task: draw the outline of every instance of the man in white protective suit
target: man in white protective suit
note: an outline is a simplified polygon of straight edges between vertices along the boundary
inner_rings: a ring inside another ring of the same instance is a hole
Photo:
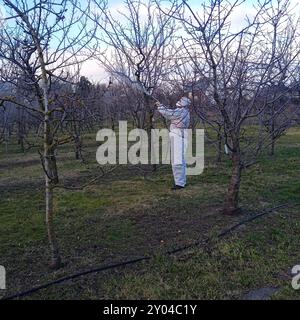
[[[159,102],[156,102],[155,105],[159,113],[171,122],[170,129],[171,155],[172,168],[175,184],[172,190],[179,190],[185,188],[186,184],[186,164],[185,155],[187,148],[187,133],[185,129],[188,129],[190,122],[190,116],[189,107],[191,104],[191,100],[186,97],[182,97],[176,104],[176,108],[168,108],[164,106]]]

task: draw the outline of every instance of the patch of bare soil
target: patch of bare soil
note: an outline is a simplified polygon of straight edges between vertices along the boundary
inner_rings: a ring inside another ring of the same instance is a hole
[[[234,217],[224,217],[219,214],[220,210],[218,206],[197,208],[180,208],[164,206],[147,209],[141,213],[137,210],[132,210],[122,214],[134,226],[135,234],[109,244],[105,239],[106,229],[116,217],[112,217],[101,223],[92,223],[86,226],[86,234],[90,236],[91,241],[82,245],[80,239],[67,243],[67,239],[60,238],[65,265],[63,269],[52,272],[47,267],[47,258],[48,254],[47,243],[35,243],[32,248],[28,248],[17,257],[10,257],[6,263],[15,265],[14,270],[10,270],[10,280],[12,290],[8,290],[7,294],[15,293],[51,280],[92,268],[128,260],[146,255],[158,254],[203,240],[210,236],[213,231],[224,229],[237,221]]]
[[[91,171],[82,172],[64,171],[59,177],[60,185],[71,189],[74,188],[79,188],[87,184],[91,181],[98,177],[100,177],[93,182],[97,184],[101,183],[105,183],[109,181],[122,181],[130,179],[134,176],[139,176],[141,177],[148,174],[146,173],[150,171],[141,171],[141,169],[137,167],[133,167],[129,170],[125,168],[119,167],[119,168],[102,176],[102,171],[97,168]],[[13,177],[0,179],[0,192],[12,192],[21,190],[42,188],[43,184],[43,179],[42,174],[40,179],[28,177],[19,177],[15,178]],[[35,164],[40,163],[40,160],[32,160],[21,161],[17,161],[4,163],[0,163],[0,167],[8,169],[9,167],[22,166],[30,166]]]

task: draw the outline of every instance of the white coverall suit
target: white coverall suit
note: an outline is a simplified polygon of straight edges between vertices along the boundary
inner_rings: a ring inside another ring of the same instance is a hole
[[[188,108],[187,108],[191,103],[189,99],[184,97],[184,98],[177,102],[176,106],[180,105],[183,107],[178,107],[175,109],[171,109],[161,105],[157,109],[162,116],[171,121],[170,130],[169,134],[171,142],[171,154],[172,168],[175,184],[176,186],[185,187],[186,183],[186,164],[185,155],[187,148],[187,134],[184,129],[188,129],[190,121],[190,114]]]

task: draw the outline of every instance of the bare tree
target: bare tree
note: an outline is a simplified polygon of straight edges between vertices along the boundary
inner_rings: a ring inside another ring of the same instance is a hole
[[[92,42],[96,29],[91,23],[87,24],[87,20],[83,14],[84,8],[79,9],[81,2],[76,3],[66,0],[55,0],[50,2],[41,0],[35,0],[28,2],[24,0],[2,0],[7,12],[5,27],[0,30],[0,59],[1,77],[15,88],[10,94],[0,97],[0,101],[3,106],[13,102],[17,107],[36,115],[43,127],[43,142],[40,153],[45,176],[46,223],[51,252],[50,268],[57,268],[61,266],[61,259],[55,234],[53,221],[54,215],[54,190],[59,181],[56,159],[56,148],[67,141],[59,138],[59,130],[61,122],[66,118],[66,106],[57,104],[54,87],[69,81],[73,66],[77,65],[89,57],[82,55],[85,47]],[[22,77],[23,88],[32,99],[21,97],[17,92],[20,87],[20,77]],[[85,10],[89,9],[88,2]]]
[[[232,2],[220,0],[206,2],[201,5],[201,9],[197,10],[192,7],[188,1],[167,1],[170,7],[177,8],[172,15],[174,19],[182,23],[186,33],[182,38],[182,44],[199,77],[208,79],[209,85],[206,91],[208,98],[206,109],[198,110],[199,116],[220,135],[232,163],[232,172],[223,212],[232,214],[240,212],[238,205],[238,200],[242,171],[249,166],[255,163],[259,154],[263,152],[274,140],[275,128],[268,132],[260,128],[254,128],[248,125],[252,121],[258,125],[262,113],[272,121],[277,114],[285,112],[286,104],[281,103],[280,99],[292,90],[292,83],[299,64],[299,36],[296,31],[299,24],[298,17],[292,15],[289,1],[284,0],[257,2],[254,7],[255,13],[246,19],[238,30],[231,26],[231,15],[246,1],[238,0]],[[285,88],[282,92],[277,91],[275,96],[270,93],[274,82]],[[165,15],[171,16],[165,6],[166,1],[156,1]],[[276,103],[280,104],[276,111],[271,113],[264,112]]]
[[[124,11],[120,12],[111,12],[108,7],[104,8],[100,5],[98,0],[93,0],[97,10],[94,14],[88,17],[98,24],[99,28],[97,35],[99,42],[107,45],[107,50],[105,55],[96,56],[108,71],[115,79],[132,87],[133,95],[137,97],[137,102],[133,106],[133,112],[135,112],[135,117],[143,117],[142,113],[145,113],[145,120],[146,129],[149,133],[154,126],[153,120],[154,114],[154,109],[152,103],[152,96],[159,87],[166,76],[171,70],[173,66],[172,54],[174,49],[172,43],[175,30],[175,26],[170,17],[162,16],[152,1],[148,0],[124,0]],[[140,91],[144,100],[142,105],[137,92]],[[100,19],[97,12],[101,13],[103,19]],[[149,143],[151,144],[151,134],[149,134]],[[139,121],[140,126],[144,121]]]

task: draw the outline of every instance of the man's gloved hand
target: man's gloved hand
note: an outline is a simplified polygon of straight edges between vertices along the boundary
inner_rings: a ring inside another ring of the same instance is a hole
[[[161,106],[161,103],[158,101],[157,100],[154,104],[155,107],[157,108]]]

